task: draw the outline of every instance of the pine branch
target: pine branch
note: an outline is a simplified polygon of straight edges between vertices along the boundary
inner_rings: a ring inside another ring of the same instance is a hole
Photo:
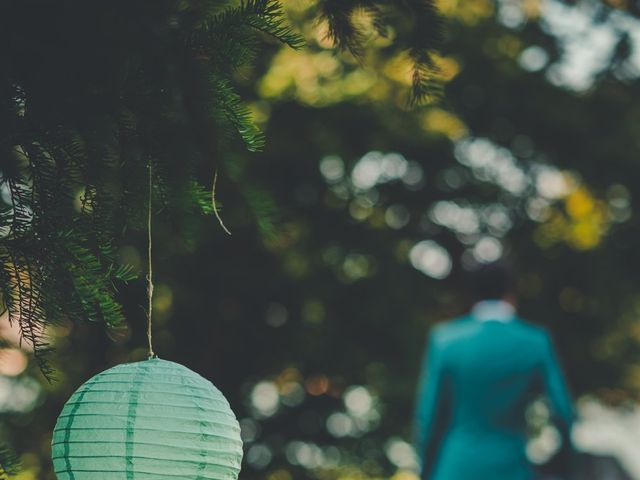
[[[432,97],[440,92],[442,86],[434,79],[439,70],[434,59],[434,51],[440,46],[442,31],[441,19],[434,0],[398,0],[401,6],[405,7],[410,17],[414,22],[407,39],[410,56],[414,61],[412,96],[412,103],[419,103]]]
[[[125,321],[115,293],[119,284],[136,278],[131,267],[117,265],[117,248],[125,231],[143,228],[147,201],[147,163],[154,163],[153,213],[184,219],[197,212],[212,213],[211,193],[197,185],[196,177],[210,178],[219,166],[232,176],[229,151],[239,146],[255,152],[263,147],[264,139],[237,89],[235,75],[254,61],[264,35],[297,49],[304,45],[301,37],[290,28],[278,0],[243,0],[239,5],[220,0],[109,3],[81,0],[36,0],[0,3],[0,59],[5,69],[0,77],[0,251],[0,311],[6,308],[12,322],[19,324],[23,339],[34,346],[36,358],[46,376],[52,374],[45,357],[50,348],[46,327],[69,318],[73,322],[92,320],[114,329]],[[365,41],[353,19],[354,8],[364,9],[371,16],[378,34],[384,34],[390,21],[388,10],[400,8],[412,26],[400,30],[399,45],[409,50],[415,64],[413,98],[422,99],[432,88],[435,66],[431,55],[437,39],[437,16],[432,0],[323,0],[322,7],[337,46],[359,54]],[[271,193],[245,177],[234,177],[263,234],[273,232],[276,209]],[[98,18],[101,28],[92,28]]]
[[[245,0],[237,7],[228,9],[203,24],[193,37],[203,44],[207,38],[214,44],[221,38],[221,34],[237,34],[238,30],[248,26],[255,30],[263,33],[276,39],[292,48],[297,49],[304,46],[304,40],[300,35],[293,31],[286,21],[285,15],[279,2],[272,0]]]
[[[348,51],[356,57],[361,57],[364,51],[364,44],[367,38],[354,22],[353,17],[356,10],[360,9],[370,14],[374,19],[374,24],[379,34],[385,34],[385,28],[381,10],[374,2],[369,2],[357,0],[326,0],[321,3],[322,15],[328,24],[328,38],[341,50]]]
[[[411,103],[419,103],[439,94],[441,88],[437,80],[438,69],[434,59],[434,53],[441,44],[441,20],[434,0],[383,0],[375,1],[353,0],[322,0],[321,5],[322,18],[328,22],[328,36],[339,49],[348,51],[358,58],[363,56],[366,37],[354,21],[354,13],[359,9],[372,16],[374,27],[379,35],[384,35],[390,20],[385,11],[389,9],[401,12],[403,22],[409,27],[399,29],[397,43],[401,47],[407,49],[413,62],[412,87]]]
[[[259,151],[263,148],[265,141],[264,135],[256,126],[252,118],[251,112],[243,102],[241,98],[235,91],[229,80],[218,78],[212,76],[210,80],[210,90],[214,99],[210,107],[210,114],[219,123],[229,122],[234,127],[234,131],[239,133],[246,147],[250,151]]]

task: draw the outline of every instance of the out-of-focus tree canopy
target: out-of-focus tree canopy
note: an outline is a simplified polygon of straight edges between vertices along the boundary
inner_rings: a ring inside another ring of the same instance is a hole
[[[369,12],[360,10],[353,16],[366,40],[359,60],[347,52],[336,54],[313,2],[290,0],[284,2],[290,23],[307,39],[307,47],[298,51],[272,43],[258,58],[256,66],[240,69],[233,78],[268,140],[264,153],[249,154],[235,148],[224,152],[231,179],[238,171],[247,190],[238,191],[224,175],[217,186],[223,217],[233,236],[225,236],[210,216],[184,224],[174,217],[158,215],[156,226],[156,349],[161,357],[182,362],[215,382],[227,394],[240,419],[247,451],[242,479],[412,479],[413,455],[408,443],[417,369],[428,327],[468,306],[460,288],[465,267],[505,256],[515,261],[522,315],[551,329],[575,395],[593,394],[613,404],[637,401],[640,381],[637,233],[637,134],[640,106],[636,100],[640,67],[638,20],[623,9],[597,2],[442,0],[438,4],[444,19],[443,50],[434,58],[444,89],[441,99],[409,109],[406,95],[412,83],[412,59],[393,45],[393,27],[380,36]],[[62,402],[82,381],[110,364],[144,357],[143,285],[134,284],[119,293],[129,328],[107,339],[100,325],[59,325],[52,333],[58,350],[53,359],[61,380],[50,386],[38,385],[35,366],[0,377],[7,392],[23,392],[0,400],[8,438],[23,457],[23,478],[51,478],[48,456],[49,433]],[[117,252],[119,261],[142,271],[143,239],[130,232]]]

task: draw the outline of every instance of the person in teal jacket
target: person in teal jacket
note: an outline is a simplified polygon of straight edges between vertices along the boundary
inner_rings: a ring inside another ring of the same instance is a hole
[[[417,399],[415,424],[417,453],[422,466],[421,475],[422,480],[529,480],[535,478],[535,473],[525,454],[526,438],[525,410],[532,400],[543,394],[547,397],[554,421],[561,434],[565,447],[570,446],[570,431],[574,415],[572,403],[548,333],[541,327],[529,323],[517,317],[511,293],[508,270],[501,264],[491,264],[478,269],[472,277],[472,288],[478,300],[468,315],[445,322],[431,329]]]

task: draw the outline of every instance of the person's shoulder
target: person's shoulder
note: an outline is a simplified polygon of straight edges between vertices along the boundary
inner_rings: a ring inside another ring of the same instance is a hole
[[[469,329],[474,327],[477,322],[473,321],[473,319],[468,316],[459,316],[439,323],[431,328],[431,337],[433,342],[443,344],[441,343],[446,343],[465,334]]]

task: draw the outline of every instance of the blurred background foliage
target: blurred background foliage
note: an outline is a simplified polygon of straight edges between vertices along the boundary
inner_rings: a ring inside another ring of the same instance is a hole
[[[160,357],[181,362],[215,382],[228,397],[241,422],[246,451],[242,479],[375,479],[414,480],[414,456],[409,443],[414,389],[426,333],[432,324],[463,311],[469,305],[461,293],[461,278],[468,266],[508,256],[518,268],[517,285],[522,316],[545,325],[553,332],[574,396],[631,411],[640,397],[640,297],[638,293],[638,161],[640,30],[632,2],[560,2],[556,0],[439,0],[446,33],[437,62],[444,95],[410,109],[407,102],[413,64],[406,54],[393,47],[394,31],[381,38],[366,11],[355,17],[368,39],[361,59],[334,50],[310,0],[283,1],[290,23],[308,42],[299,52],[268,41],[253,67],[247,65],[233,74],[240,93],[269,142],[259,155],[230,147],[224,161],[233,167],[219,179],[218,196],[229,237],[210,216],[184,221],[162,214],[155,219],[155,348]],[[62,404],[79,384],[111,364],[144,358],[144,284],[136,281],[119,292],[127,327],[106,332],[101,324],[61,324],[51,329],[58,382],[47,384],[3,316],[0,333],[5,340],[0,353],[1,432],[23,459],[19,480],[50,479],[49,435]],[[119,262],[144,273],[144,235],[130,232],[118,250]],[[252,188],[233,188],[234,177]]]

